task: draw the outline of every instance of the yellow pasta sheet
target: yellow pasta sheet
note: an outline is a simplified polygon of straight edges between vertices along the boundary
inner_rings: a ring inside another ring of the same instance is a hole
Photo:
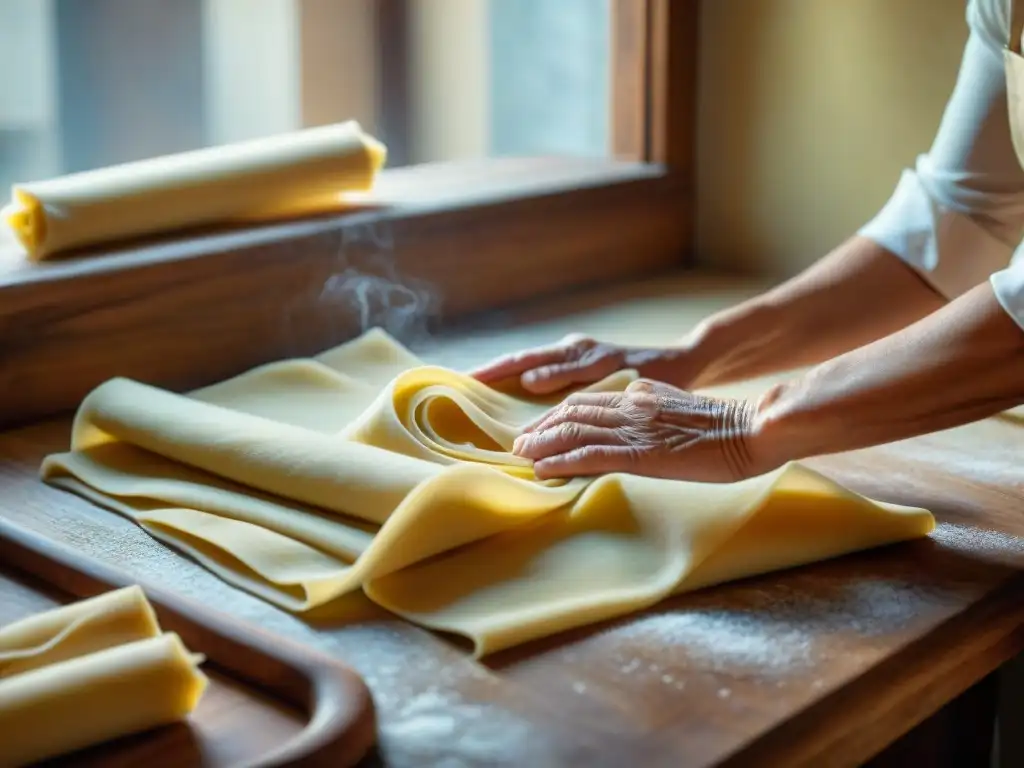
[[[151,607],[139,587],[129,587],[30,617],[0,629],[0,767],[25,765],[183,719],[194,709],[208,682],[197,668],[200,658],[188,653],[177,634],[161,632]]]
[[[357,122],[342,123],[118,165],[37,182],[13,185],[13,202],[2,210],[4,219],[31,259],[38,260],[76,248],[203,225],[294,216],[341,207],[341,193],[368,190],[386,159],[386,147],[363,131]]]
[[[184,397],[123,378],[106,382],[87,397],[76,416],[70,452],[46,458],[42,478],[132,519],[154,537],[188,554],[230,583],[300,614],[359,588],[380,605],[420,625],[468,636],[479,655],[647,607],[672,594],[927,534],[935,524],[929,511],[875,502],[854,494],[798,463],[736,484],[698,484],[617,474],[566,481],[537,481],[530,462],[509,453],[520,428],[553,404],[512,391],[497,391],[457,372],[424,364],[383,332],[376,330],[318,357],[271,364]],[[588,389],[621,391],[637,375],[630,370],[613,375]]]

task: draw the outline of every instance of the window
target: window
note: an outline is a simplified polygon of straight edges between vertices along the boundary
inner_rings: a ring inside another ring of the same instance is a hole
[[[610,0],[415,0],[409,3],[386,0],[96,0],[86,3],[59,0],[0,0],[0,63],[4,71],[23,73],[0,84],[0,185],[353,118],[392,147],[389,166],[496,156],[554,154],[604,157],[609,148]]]

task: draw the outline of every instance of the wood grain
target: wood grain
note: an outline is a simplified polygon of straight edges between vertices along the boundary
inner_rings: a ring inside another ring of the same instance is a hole
[[[1014,766],[1018,764],[1007,759],[1004,744],[1000,740],[999,763],[993,762],[1000,674],[994,673],[985,678],[956,699],[947,704],[927,721],[903,736],[882,753],[864,764],[861,768],[904,768],[908,766],[927,766],[931,768],[961,768],[965,766]]]
[[[643,161],[663,166],[685,178],[693,179],[696,173],[697,103],[699,52],[700,4],[698,0],[614,0],[612,4],[612,147],[615,158]]]
[[[180,724],[169,730],[176,743],[159,745],[142,733],[109,748],[94,748],[84,762],[107,763],[107,756],[124,765],[132,761],[125,753],[154,756],[173,746],[177,762],[172,765],[217,763],[239,750],[239,728],[226,728],[234,723],[233,706],[243,702],[258,703],[260,691],[304,714],[305,726],[276,744],[265,743],[240,764],[253,768],[279,766],[351,766],[364,757],[375,741],[375,720],[368,689],[352,670],[321,655],[230,620],[199,603],[184,599],[145,577],[131,578],[116,568],[83,555],[71,546],[50,540],[0,517],[0,559],[6,572],[26,573],[73,598],[82,599],[131,585],[140,585],[155,610],[162,630],[179,634],[186,647],[207,657],[204,670],[222,671],[211,708],[194,714],[200,727],[195,729]],[[219,731],[220,738],[204,747],[204,730]],[[14,580],[8,578],[0,582],[10,592]],[[24,598],[17,601],[18,609],[24,609]],[[247,696],[239,681],[250,686]],[[234,757],[226,764],[237,765]]]
[[[992,419],[964,428],[867,451],[816,460],[813,466],[849,487],[882,499],[932,508],[941,524],[929,538],[722,586],[668,600],[651,611],[524,646],[478,664],[464,643],[405,623],[356,597],[334,606],[330,615],[303,621],[236,590],[146,536],[130,522],[38,482],[37,469],[43,454],[66,447],[68,422],[59,421],[14,431],[0,437],[0,515],[165,586],[187,597],[202,600],[266,631],[332,654],[356,668],[370,686],[379,713],[379,761],[390,766],[459,765],[722,766],[857,766],[982,680],[1024,645],[1019,627],[1024,619],[1024,485],[1019,470],[1024,426],[1011,419]],[[457,337],[436,339],[421,351],[430,360],[459,367],[573,330],[622,341],[662,343],[683,333],[702,316],[761,287],[717,278],[666,277],[498,315]]]
[[[616,159],[642,162],[648,159],[648,137],[649,25],[648,0],[612,0],[611,39],[611,116],[612,154]]]
[[[485,310],[596,281],[623,279],[675,264],[690,240],[684,215],[688,191],[677,179],[642,165],[586,161],[513,159],[398,169],[382,178],[375,196],[377,208],[341,215],[132,246],[107,254],[31,266],[0,250],[0,426],[20,423],[74,408],[87,391],[114,375],[129,376],[177,390],[201,386],[271,359],[310,353],[352,337],[366,318],[405,338],[441,318]]]
[[[695,164],[697,141],[697,102],[699,47],[700,0],[649,0],[650,26],[650,66],[649,87],[650,131],[648,161],[662,164],[688,177],[692,177],[696,172]]]

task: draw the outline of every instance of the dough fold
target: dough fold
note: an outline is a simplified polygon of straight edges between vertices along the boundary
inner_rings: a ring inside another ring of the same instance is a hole
[[[183,719],[195,708],[207,684],[207,678],[196,668],[202,658],[189,653],[175,633],[161,633],[152,608],[139,587],[129,587],[38,614],[0,629],[0,766],[22,766]]]
[[[3,218],[32,260],[40,260],[71,249],[199,226],[292,217],[341,207],[341,193],[368,190],[386,160],[386,147],[363,131],[357,122],[347,122],[102,168],[37,182],[13,185],[12,203],[3,209]]]
[[[538,481],[529,462],[510,455],[511,443],[524,425],[554,403],[510,388],[500,392],[458,372],[424,364],[378,329],[315,358],[270,364],[186,396],[123,379],[110,380],[89,394],[76,415],[70,452],[47,457],[41,469],[44,480],[130,518],[156,538],[196,559],[223,579],[285,609],[301,614],[360,588],[379,605],[422,626],[464,635],[480,656],[550,634],[644,609],[672,594],[928,534],[935,524],[929,511],[879,502],[856,495],[799,463],[735,484],[700,484],[612,474],[592,479]],[[587,388],[596,391],[621,391],[637,374],[625,370]]]

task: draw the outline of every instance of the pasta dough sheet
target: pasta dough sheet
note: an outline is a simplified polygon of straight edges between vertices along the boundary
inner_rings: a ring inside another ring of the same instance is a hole
[[[456,371],[424,364],[383,332],[376,330],[317,357],[270,364],[185,397],[122,378],[103,383],[84,400],[75,418],[71,451],[45,459],[42,478],[132,519],[157,539],[191,556],[225,580],[292,612],[304,612],[359,588],[384,608],[423,626],[465,635],[479,656],[560,631],[643,609],[675,593],[925,535],[935,526],[929,511],[873,501],[852,492],[796,463],[760,477],[733,484],[707,484],[660,480],[620,474],[555,481],[537,481],[530,462],[509,453],[523,425],[553,405],[510,387],[500,392]],[[586,389],[619,392],[638,376],[634,371],[622,371]]]
[[[387,157],[384,145],[362,131],[357,122],[349,122],[160,157],[14,186],[12,203],[3,210],[5,220],[32,260],[39,260],[74,248],[203,225],[280,218],[339,208],[342,193],[369,189]]]
[[[139,587],[129,587],[27,618],[0,629],[0,766],[22,766],[182,719],[193,710],[206,687],[206,677],[196,668],[201,658],[188,653],[177,634],[161,632],[151,607]]]
[[[105,648],[157,636],[160,632],[156,617],[142,590],[138,587],[128,587],[31,616],[0,629],[0,678],[74,658]]]

